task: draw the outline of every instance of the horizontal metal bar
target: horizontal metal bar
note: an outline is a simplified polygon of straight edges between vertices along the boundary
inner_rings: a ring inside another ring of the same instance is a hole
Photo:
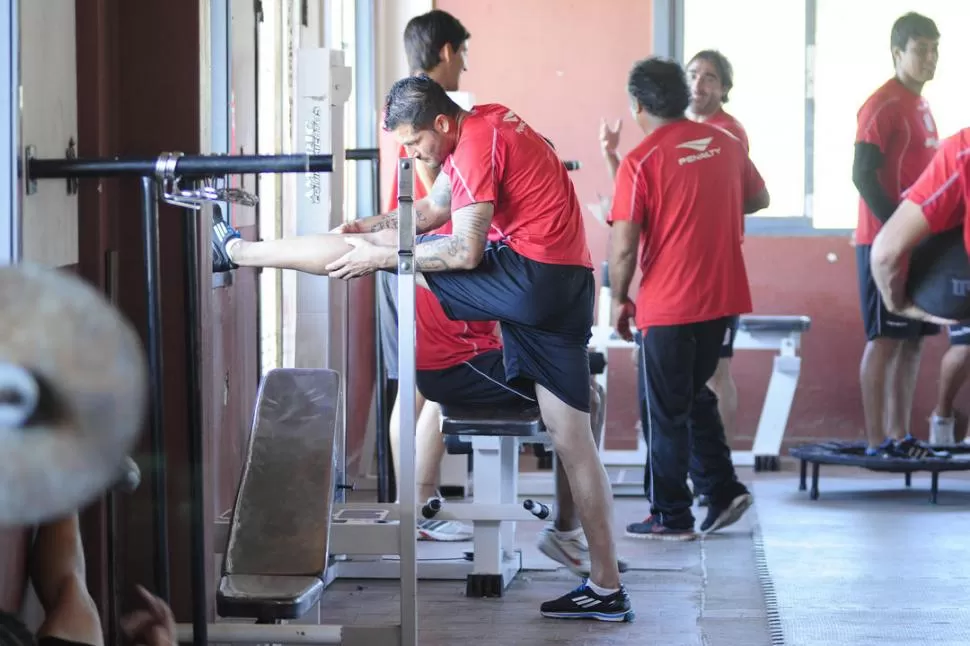
[[[434,520],[451,520],[471,522],[536,521],[536,516],[523,508],[521,503],[467,503],[443,501],[441,509],[433,516]],[[358,511],[380,510],[387,511],[388,515],[384,519],[385,523],[391,523],[399,521],[401,511],[397,505],[376,503],[345,503],[333,505],[334,514],[341,510]],[[417,507],[417,518],[422,518],[422,504]],[[359,525],[347,525],[351,527],[369,527],[366,522]]]
[[[243,174],[321,172],[333,172],[333,155],[213,155],[209,156],[183,156],[178,158],[174,172],[177,177],[198,177]],[[71,178],[123,176],[155,176],[158,158],[66,158],[62,159],[29,159],[28,164],[28,175],[30,179]]]
[[[349,161],[364,161],[369,160],[371,161],[379,159],[379,148],[363,148],[361,149],[349,149],[345,151],[345,158]]]

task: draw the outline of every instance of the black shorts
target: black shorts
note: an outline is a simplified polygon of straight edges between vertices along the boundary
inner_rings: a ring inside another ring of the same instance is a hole
[[[870,245],[856,245],[856,259],[862,318],[867,337],[870,341],[880,337],[898,339],[913,339],[925,336],[931,336],[939,333],[940,329],[937,325],[898,316],[889,312],[884,305],[882,298],[872,277],[870,265]]]
[[[540,263],[521,256],[504,243],[489,243],[478,267],[470,271],[430,272],[423,275],[449,319],[466,321],[500,321],[502,330],[506,377],[529,379],[546,388],[568,405],[583,412],[590,412],[588,343],[591,337],[595,292],[595,283],[592,270],[588,267]],[[435,236],[421,235],[417,240],[424,241]]]
[[[733,356],[734,345],[737,334],[740,316],[734,316],[729,320],[728,324],[720,351],[720,358],[732,358]]]
[[[948,329],[948,333],[950,344],[963,346],[970,345],[970,325],[951,325]]]
[[[506,377],[502,350],[490,350],[474,357],[470,360],[449,368],[438,370],[420,370],[415,374],[418,391],[427,399],[445,406],[508,406],[535,402],[535,393],[533,381],[519,379],[508,381]]]

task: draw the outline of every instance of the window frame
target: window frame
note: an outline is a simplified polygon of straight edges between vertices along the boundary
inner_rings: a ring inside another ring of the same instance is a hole
[[[804,75],[804,94],[805,106],[804,129],[805,143],[804,147],[805,163],[803,213],[786,216],[767,217],[752,215],[745,216],[745,236],[781,237],[850,236],[855,227],[835,228],[817,228],[814,224],[813,212],[814,180],[815,101],[814,92],[814,58],[816,39],[817,0],[805,0]],[[685,30],[685,0],[653,0],[653,18],[652,35],[655,46],[655,55],[663,56],[676,60],[682,65],[686,62],[684,50]]]

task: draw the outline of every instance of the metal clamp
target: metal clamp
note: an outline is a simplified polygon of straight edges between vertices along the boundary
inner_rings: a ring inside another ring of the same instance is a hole
[[[184,154],[180,152],[169,152],[160,154],[156,163],[155,174],[159,189],[159,193],[163,201],[174,206],[196,210],[201,210],[201,204],[181,199],[179,184],[180,180],[175,173],[179,158]]]

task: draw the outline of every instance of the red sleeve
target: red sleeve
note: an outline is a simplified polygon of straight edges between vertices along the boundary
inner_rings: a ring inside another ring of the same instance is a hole
[[[868,143],[876,146],[885,154],[893,133],[896,129],[896,120],[898,99],[881,99],[867,102],[859,112],[856,137],[856,143]]]
[[[964,215],[963,190],[957,158],[959,143],[954,137],[945,141],[939,149],[931,162],[912,186],[903,194],[904,198],[920,206],[932,232],[937,233],[954,228],[962,224]]]
[[[647,159],[637,162],[629,154],[623,160],[618,168],[614,186],[614,192],[611,209],[606,222],[610,224],[616,221],[630,221],[642,224],[647,218],[647,199],[646,180],[644,176]]]
[[[449,174],[452,186],[452,196],[451,207],[453,211],[476,203],[495,202],[498,194],[498,182],[503,170],[503,161],[500,149],[501,145],[497,131],[492,128],[484,128],[467,133],[449,159],[449,164],[444,168]]]
[[[750,157],[745,156],[743,174],[743,180],[744,202],[746,203],[765,189],[765,182]]]

